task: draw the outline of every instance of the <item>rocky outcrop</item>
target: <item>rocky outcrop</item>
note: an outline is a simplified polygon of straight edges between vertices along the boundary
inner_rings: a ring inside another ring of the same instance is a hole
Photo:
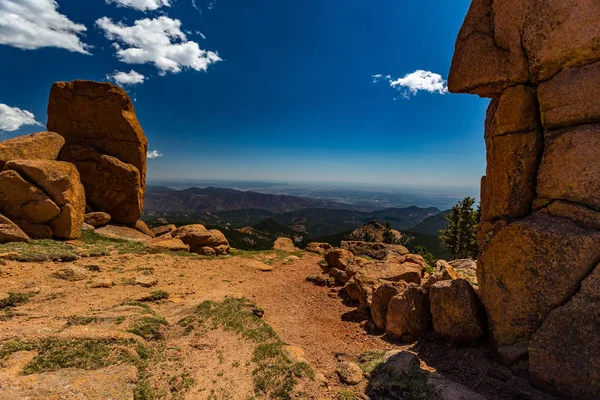
[[[153,228],[152,229],[153,234],[157,237],[170,233],[176,230],[178,228],[173,224],[167,224],[169,225],[165,225]]]
[[[307,246],[306,245],[305,251],[311,252],[319,254],[324,254],[333,249],[333,248],[334,247],[327,243],[310,242]]]
[[[56,160],[65,142],[64,138],[58,134],[53,132],[41,132],[35,134],[8,139],[0,142],[0,172],[3,168],[7,161],[14,160]]]
[[[345,271],[350,264],[354,262],[354,255],[347,250],[341,249],[336,249],[329,252],[325,255],[325,261],[329,269],[333,268]]]
[[[356,229],[349,234],[348,239],[350,241],[379,242],[386,242],[386,235],[390,237],[388,243],[398,243],[402,238],[402,234],[396,230],[390,229],[376,221],[371,221]]]
[[[600,332],[595,316],[598,311],[589,306],[594,278],[590,275],[600,259],[600,171],[597,155],[600,148],[600,108],[598,104],[600,77],[600,3],[594,0],[473,0],[457,40],[449,84],[450,91],[472,93],[492,98],[486,121],[487,172],[482,181],[482,220],[479,226],[478,242],[482,251],[478,264],[477,275],[481,298],[488,313],[492,343],[504,350],[530,342],[529,370],[536,383],[575,398],[599,398],[597,357],[582,347]],[[527,367],[527,355],[519,351],[521,365]]]
[[[387,310],[386,321],[386,331],[391,337],[407,341],[412,341],[422,336],[431,330],[431,317],[429,299],[427,292],[422,288],[415,284],[409,284],[401,291],[390,300]]]
[[[109,83],[102,83],[87,81],[75,81],[73,82],[57,82],[52,86],[48,108],[48,128],[64,137],[66,142],[59,156],[61,160],[74,163],[79,170],[89,203],[95,211],[105,211],[112,216],[114,222],[133,225],[141,216],[145,186],[147,141],[137,119],[133,105],[127,93],[122,89]]]
[[[203,255],[225,255],[229,253],[230,247],[228,242],[224,235],[219,231],[214,229],[208,230],[201,224],[182,226],[171,233],[172,237],[181,239],[185,244],[190,246],[190,250],[191,252]]]
[[[393,297],[403,292],[407,284],[403,282],[389,282],[381,285],[373,292],[371,307],[371,316],[376,327],[381,330],[386,329],[386,322],[388,311],[388,307],[390,302]]]

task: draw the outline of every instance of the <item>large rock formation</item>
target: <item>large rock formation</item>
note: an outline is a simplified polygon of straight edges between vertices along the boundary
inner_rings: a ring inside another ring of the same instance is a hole
[[[7,161],[14,160],[56,160],[65,142],[64,138],[56,133],[52,132],[40,132],[35,134],[13,138],[0,142],[0,172],[3,168]]]
[[[132,102],[124,90],[112,84],[87,81],[56,82],[51,89],[48,111],[48,128],[62,135],[67,141],[60,154],[60,159],[75,164],[81,175],[81,179],[86,191],[88,203],[94,211],[103,211],[111,215],[113,222],[134,225],[141,216],[145,186],[147,143],[144,133],[137,119]]]
[[[450,91],[475,94],[492,98],[486,119],[485,136],[488,163],[486,176],[482,180],[482,218],[478,239],[482,249],[477,272],[481,298],[487,310],[493,344],[507,349],[529,343],[530,371],[535,383],[577,398],[600,398],[599,374],[595,343],[600,331],[593,299],[597,302],[598,290],[593,272],[600,259],[600,163],[597,156],[600,145],[600,110],[598,99],[600,92],[600,3],[596,0],[474,0],[459,34],[449,80]]]

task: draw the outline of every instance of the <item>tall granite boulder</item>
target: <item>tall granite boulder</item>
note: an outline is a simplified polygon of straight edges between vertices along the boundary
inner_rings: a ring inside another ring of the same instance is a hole
[[[502,349],[529,343],[529,373],[536,384],[574,398],[600,398],[599,371],[596,343],[600,333],[596,306],[598,290],[594,270],[600,258],[600,164],[597,156],[600,145],[600,108],[598,104],[600,77],[600,2],[596,0],[474,0],[458,36],[449,82],[449,91],[474,94],[492,98],[486,121],[487,173],[482,180],[482,220],[479,226],[478,241],[481,248],[477,271],[480,294],[488,315],[492,343]]]
[[[48,108],[48,128],[64,136],[66,143],[58,158],[75,164],[81,175],[81,179],[86,191],[87,201],[94,210],[106,212],[111,215],[113,222],[134,225],[141,215],[145,187],[147,143],[144,133],[137,119],[133,105],[127,93],[121,88],[111,84],[88,81],[75,81],[73,82],[57,82],[52,86]]]
[[[57,133],[51,132],[41,132],[30,135],[22,136],[5,140],[0,143],[0,172],[3,168],[7,161],[14,160],[57,160],[60,151],[65,143],[65,139]]]

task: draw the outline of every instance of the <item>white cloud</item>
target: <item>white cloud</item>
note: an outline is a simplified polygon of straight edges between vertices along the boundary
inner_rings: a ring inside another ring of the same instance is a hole
[[[157,150],[147,151],[147,158],[149,159],[153,159],[158,158],[163,156],[163,154],[159,151]]]
[[[16,107],[11,107],[5,104],[0,104],[0,131],[4,131],[11,132],[18,130],[21,126],[30,125],[43,125],[36,120],[34,114],[28,111],[20,109]]]
[[[171,7],[170,0],[106,0],[106,4],[115,3],[120,7],[124,7],[133,8],[140,11],[154,11],[164,6]]]
[[[0,0],[0,44],[7,45],[25,50],[32,50],[44,47],[55,47],[85,54],[89,54],[88,50],[90,47],[81,41],[80,37],[88,29],[83,25],[72,22],[69,18],[58,12],[58,3],[54,0]]]
[[[130,72],[116,71],[106,76],[107,79],[116,83],[116,84],[125,86],[128,85],[135,85],[143,83],[147,78],[143,75],[137,72],[132,69]]]
[[[160,76],[169,73],[178,73],[187,68],[199,71],[206,71],[209,65],[222,60],[216,52],[201,50],[197,42],[188,41],[186,36],[181,30],[181,21],[164,16],[153,19],[136,20],[133,26],[128,26],[121,23],[116,23],[106,16],[96,20],[96,25],[103,30],[107,39],[115,41],[113,45],[116,51],[117,58],[121,61],[128,64],[154,64],[159,70]]]
[[[407,99],[416,95],[420,91],[426,91],[430,93],[446,94],[448,93],[447,82],[441,75],[428,71],[422,70],[418,70],[401,78],[393,80],[390,75],[385,76],[385,79],[389,81],[389,85],[399,91],[403,97]],[[384,76],[381,74],[371,75],[375,84],[377,82]]]

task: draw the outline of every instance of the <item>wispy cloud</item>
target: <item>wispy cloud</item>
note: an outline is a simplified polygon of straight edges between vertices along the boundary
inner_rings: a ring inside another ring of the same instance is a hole
[[[163,155],[160,151],[156,150],[152,150],[147,152],[147,158],[150,159],[155,159],[163,156]]]
[[[36,121],[34,114],[28,111],[20,109],[16,107],[11,107],[5,104],[0,103],[0,131],[12,132],[17,130],[21,127],[27,125],[37,125],[41,126],[42,124]]]
[[[114,41],[113,47],[116,51],[117,58],[121,61],[128,64],[144,64],[149,63],[155,65],[159,70],[160,76],[169,73],[178,73],[185,69],[192,69],[198,71],[206,71],[210,65],[222,60],[216,52],[201,49],[197,42],[189,41],[181,29],[181,21],[164,16],[153,19],[144,19],[135,21],[133,26],[128,26],[122,23],[116,23],[106,16],[96,20],[96,25],[103,30],[106,38]]]
[[[408,99],[413,96],[417,95],[419,91],[425,91],[431,93],[435,93],[444,95],[448,93],[447,81],[439,74],[423,70],[419,70],[394,80],[390,75],[384,76],[381,74],[372,75],[373,82],[376,83],[382,80],[386,80],[392,88],[398,90],[403,98]]]
[[[130,85],[135,85],[143,83],[147,78],[143,75],[137,72],[132,69],[130,72],[116,71],[106,76],[107,79],[116,83],[116,84],[125,86]]]
[[[141,11],[154,11],[164,6],[169,7],[171,6],[170,1],[172,0],[106,0],[106,4],[114,3],[121,7],[126,7],[135,9]]]
[[[25,50],[33,50],[45,47],[54,47],[85,54],[89,54],[90,46],[82,42],[80,38],[88,29],[84,25],[73,22],[66,16],[58,12],[58,3],[54,0],[0,0],[0,44],[6,45]]]

